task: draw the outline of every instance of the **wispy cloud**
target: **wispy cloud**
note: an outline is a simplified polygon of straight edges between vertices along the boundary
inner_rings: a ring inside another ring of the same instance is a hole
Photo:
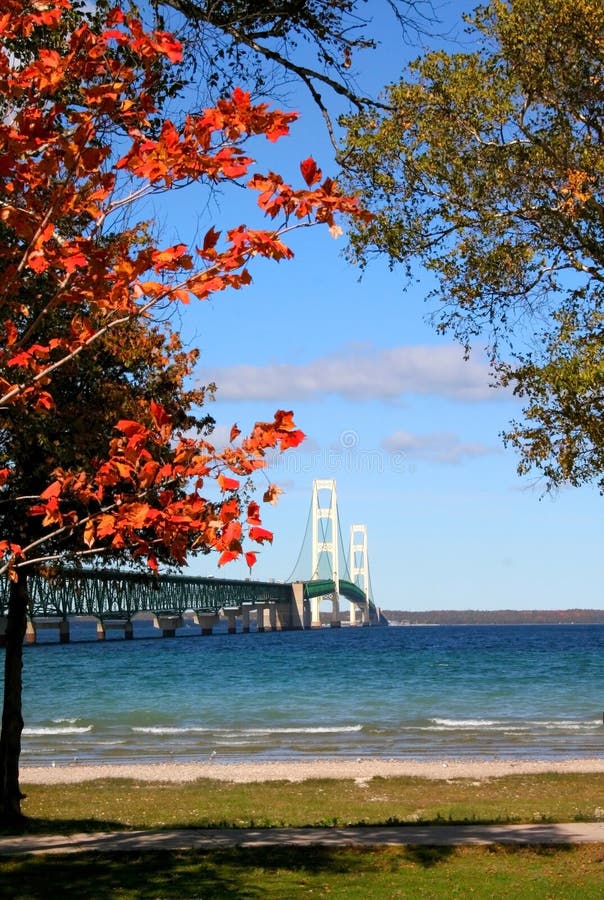
[[[397,431],[382,441],[382,447],[390,453],[410,459],[415,459],[438,463],[457,464],[465,459],[481,457],[501,453],[501,448],[491,447],[481,443],[463,443],[456,434],[447,432],[423,434],[414,434],[403,431]]]
[[[465,362],[459,347],[454,345],[437,346],[417,345],[387,348],[353,347],[319,358],[305,364],[275,363],[264,365],[238,365],[219,368],[206,374],[218,385],[218,398],[225,400],[288,400],[310,399],[329,394],[352,400],[395,399],[413,395],[434,395],[465,402],[480,402],[504,396],[504,392],[489,388],[490,381],[488,363],[477,357]]]

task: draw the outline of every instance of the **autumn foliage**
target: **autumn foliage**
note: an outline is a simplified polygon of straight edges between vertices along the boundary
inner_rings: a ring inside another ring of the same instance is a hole
[[[114,9],[100,29],[82,19],[66,20],[71,10],[68,0],[5,0],[0,15],[0,232],[0,408],[7,421],[48,421],[59,412],[58,378],[76,369],[134,327],[141,336],[157,327],[171,305],[203,300],[225,289],[239,289],[250,282],[248,264],[253,256],[282,260],[292,257],[283,232],[302,225],[324,223],[337,235],[336,214],[360,215],[355,199],[343,195],[332,180],[324,179],[312,158],[301,163],[304,185],[297,190],[274,173],[253,174],[245,143],[256,136],[275,141],[286,134],[296,116],[253,103],[241,89],[198,115],[187,115],[180,124],[159,119],[154,95],[158,69],[181,59],[181,45],[167,32],[146,32],[138,20]],[[241,491],[250,475],[265,465],[267,450],[295,447],[303,438],[289,412],[278,411],[272,422],[260,423],[244,439],[234,427],[228,447],[219,451],[204,435],[194,434],[156,396],[138,405],[132,418],[116,419],[103,452],[77,466],[55,467],[47,483],[26,494],[15,481],[18,462],[6,453],[0,471],[0,500],[18,507],[38,528],[0,535],[1,570],[15,577],[19,569],[68,554],[107,553],[146,559],[153,569],[163,559],[183,565],[191,552],[215,549],[222,564],[245,553],[249,566],[256,560],[251,546],[273,539],[262,526],[259,506]],[[261,229],[238,224],[223,234],[211,227],[198,247],[160,246],[145,223],[136,222],[137,205],[150,195],[194,182],[213,184],[236,180],[258,193],[258,205],[270,225]],[[192,373],[193,353],[182,364],[182,380]],[[263,498],[274,503],[279,490],[271,485]],[[13,46],[32,48],[15,54]]]
[[[385,253],[415,280],[418,263],[429,272],[431,317],[439,332],[452,334],[468,351],[483,346],[492,362],[492,384],[511,389],[522,406],[503,437],[519,454],[518,473],[536,475],[547,489],[595,483],[604,494],[604,44],[604,5],[601,0],[489,0],[465,18],[468,34],[466,47],[424,53],[403,72],[400,82],[389,88],[386,110],[366,110],[349,118],[346,153],[350,184],[376,214],[367,227],[353,228],[351,254],[362,263],[376,252]]]

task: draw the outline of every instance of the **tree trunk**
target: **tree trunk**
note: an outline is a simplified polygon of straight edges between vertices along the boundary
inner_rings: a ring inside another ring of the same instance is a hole
[[[22,796],[19,785],[19,760],[21,749],[21,736],[23,727],[22,708],[22,673],[23,643],[26,629],[28,597],[27,579],[24,573],[20,573],[18,582],[11,582],[6,629],[6,643],[4,677],[4,691],[2,721],[0,737],[0,824],[13,826],[22,822],[21,803]]]

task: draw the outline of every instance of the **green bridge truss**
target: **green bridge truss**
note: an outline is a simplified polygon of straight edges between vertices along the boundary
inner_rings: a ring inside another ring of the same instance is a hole
[[[309,599],[326,595],[333,593],[335,589],[335,581],[325,579],[304,582],[304,593],[305,599]],[[339,593],[348,599],[353,602],[362,603],[366,603],[366,596],[363,590],[355,584],[347,580],[339,579]]]
[[[260,604],[270,602],[289,602],[292,596],[291,585],[285,583],[203,578],[180,575],[165,575],[155,576],[119,570],[102,569],[98,570],[65,570],[51,579],[36,575],[29,578],[32,617],[49,617],[94,616],[100,619],[129,619],[138,613],[167,614],[181,614],[187,611],[216,613],[222,608],[239,606],[243,603]],[[0,594],[0,615],[6,615],[8,595],[8,583],[4,580]]]
[[[313,598],[324,596],[333,593],[335,589],[335,581],[326,579],[319,579],[311,581],[304,582],[304,598],[309,600]],[[356,584],[347,580],[339,579],[339,594],[354,603],[362,604],[366,603],[367,599],[364,591]],[[377,609],[371,599],[369,601],[369,616],[370,624],[386,624],[386,620]]]
[[[93,616],[100,619],[129,619],[139,613],[166,614],[181,614],[187,611],[215,613],[222,609],[236,607],[246,604],[259,605],[272,602],[292,602],[292,587],[290,583],[207,578],[182,575],[164,575],[154,576],[142,573],[108,569],[83,569],[79,570],[64,570],[51,579],[37,575],[28,578],[32,617],[64,618],[79,616]],[[308,599],[333,593],[335,584],[333,580],[304,581],[304,598]],[[354,603],[366,603],[366,597],[361,588],[349,581],[339,580],[339,593]],[[8,603],[8,581],[4,578],[0,583],[0,616],[6,616]],[[375,606],[370,601],[370,617],[377,616]]]

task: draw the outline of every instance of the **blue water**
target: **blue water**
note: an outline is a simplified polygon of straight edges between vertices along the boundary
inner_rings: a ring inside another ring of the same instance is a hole
[[[566,758],[599,756],[604,748],[604,626],[446,626],[324,629],[315,631],[182,637],[171,639],[109,640],[103,643],[41,644],[25,648],[23,763],[166,761],[223,761],[374,757],[415,759]]]

